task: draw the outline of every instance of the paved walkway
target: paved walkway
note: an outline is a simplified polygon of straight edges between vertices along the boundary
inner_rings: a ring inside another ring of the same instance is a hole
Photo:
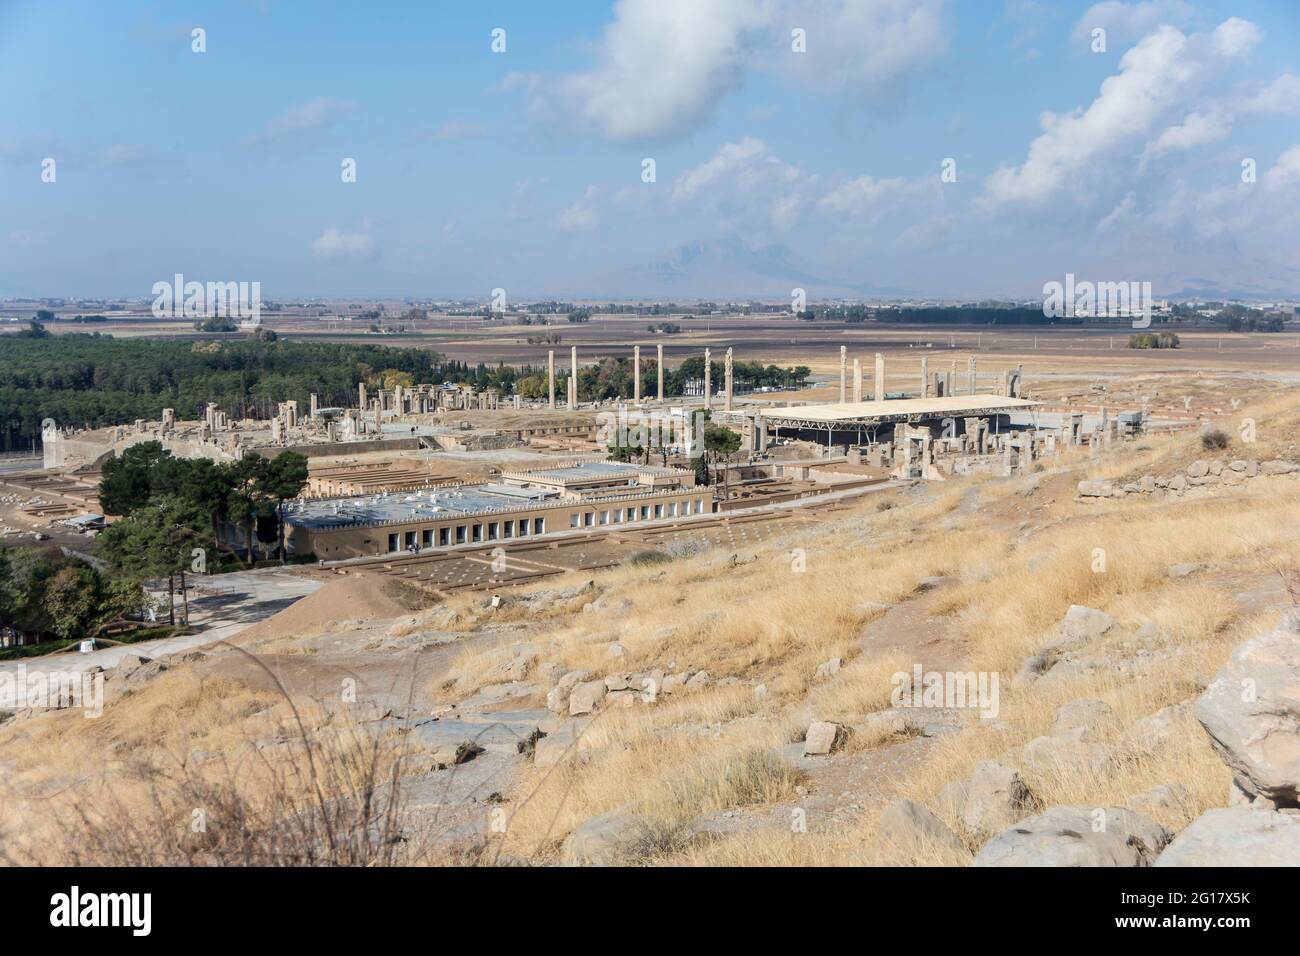
[[[190,621],[196,632],[180,636],[103,647],[90,653],[78,653],[75,649],[34,658],[0,662],[0,671],[15,671],[24,664],[27,672],[47,670],[80,671],[98,665],[106,669],[114,667],[126,654],[154,658],[191,650],[221,641],[282,610],[320,587],[321,582],[288,569],[272,568],[229,573],[200,579],[190,596]]]

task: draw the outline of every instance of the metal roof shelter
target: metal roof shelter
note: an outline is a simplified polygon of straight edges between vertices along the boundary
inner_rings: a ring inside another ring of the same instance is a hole
[[[946,397],[806,405],[764,410],[763,421],[773,426],[811,429],[872,427],[885,423],[911,422],[937,418],[985,416],[1037,407],[1041,403],[1025,399],[992,394],[976,394]]]

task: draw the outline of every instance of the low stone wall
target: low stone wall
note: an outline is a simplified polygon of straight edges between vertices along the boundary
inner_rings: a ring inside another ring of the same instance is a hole
[[[1278,459],[1262,462],[1245,459],[1239,459],[1228,462],[1196,460],[1179,473],[1167,476],[1145,475],[1135,481],[1085,480],[1078,483],[1077,490],[1079,498],[1121,498],[1134,495],[1157,495],[1179,497],[1239,486],[1261,477],[1287,476],[1300,477],[1300,463]]]

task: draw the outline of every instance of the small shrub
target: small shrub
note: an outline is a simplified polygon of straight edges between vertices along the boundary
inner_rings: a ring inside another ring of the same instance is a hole
[[[1229,446],[1230,439],[1226,432],[1218,428],[1208,430],[1202,433],[1201,438],[1202,447],[1207,450],[1221,450]]]
[[[673,559],[667,554],[662,552],[650,550],[636,552],[627,558],[627,563],[632,566],[638,567],[655,565],[669,562]]]

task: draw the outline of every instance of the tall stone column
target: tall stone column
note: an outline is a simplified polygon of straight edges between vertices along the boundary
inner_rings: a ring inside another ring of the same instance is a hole
[[[853,361],[853,402],[858,403],[862,402],[863,390],[863,380],[861,362],[860,358],[855,357]]]
[[[640,351],[640,346],[634,346],[634,384],[633,399],[634,403],[639,405],[641,401]]]
[[[555,353],[553,349],[548,351],[548,408],[553,410],[555,407]]]
[[[885,401],[885,360],[882,353],[875,353],[875,374],[873,384],[875,401]]]
[[[977,365],[975,356],[972,355],[969,359],[968,372],[969,379],[968,386],[968,392],[972,395],[977,393]]]
[[[733,349],[728,347],[725,354],[725,411],[732,411],[733,395]]]
[[[840,371],[839,402],[844,404],[847,400],[847,350],[845,346],[840,346]]]
[[[657,400],[662,403],[664,400],[664,366],[663,343],[657,344]]]
[[[920,372],[921,378],[921,387],[920,398],[929,398],[930,386],[928,368],[928,357],[924,356],[921,359],[921,368]]]
[[[577,350],[576,346],[571,346],[571,373],[569,383],[569,404],[570,410],[576,410],[578,401],[578,369]]]
[[[704,408],[707,410],[711,409],[711,354],[710,349],[704,348],[704,377],[703,381],[704,401]]]

